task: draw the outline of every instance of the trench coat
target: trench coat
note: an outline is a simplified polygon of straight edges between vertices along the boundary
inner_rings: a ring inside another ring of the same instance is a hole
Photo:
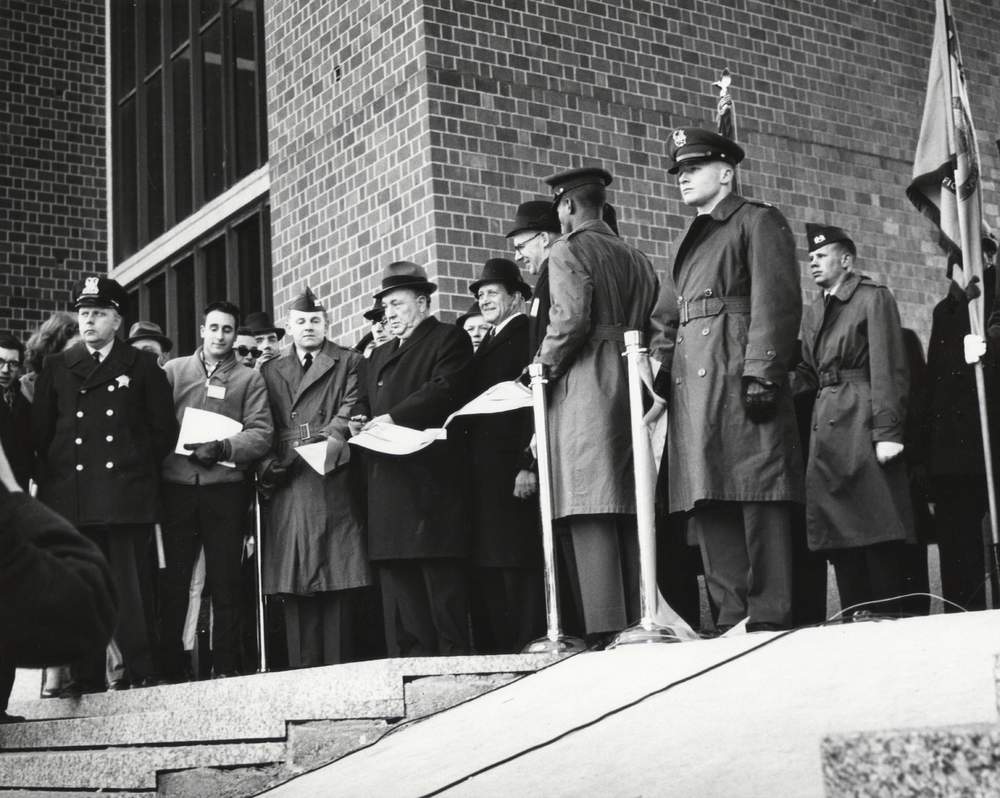
[[[541,565],[541,544],[537,498],[521,499],[513,495],[515,476],[526,465],[524,453],[534,429],[531,408],[508,412],[467,417],[466,424],[470,466],[469,475],[469,512],[473,528],[475,565],[487,567],[535,567]],[[529,318],[522,314],[511,319],[500,331],[480,345],[472,361],[471,396],[477,396],[497,383],[517,379],[529,361]]]
[[[170,386],[155,357],[116,339],[106,358],[96,365],[83,342],[48,357],[37,380],[32,411],[33,436],[39,457],[39,499],[77,526],[135,524],[152,524],[158,519],[160,463],[176,443],[178,431]]]
[[[645,338],[657,291],[657,277],[647,257],[617,237],[602,220],[588,221],[555,242],[549,252],[548,269],[551,303],[546,333],[535,359],[548,367],[549,382],[548,401],[549,443],[552,467],[553,518],[595,514],[632,514],[636,513],[626,365],[623,355],[623,331],[640,330]]]
[[[888,289],[861,275],[850,273],[827,302],[820,296],[806,310],[802,333],[803,358],[795,372],[805,388],[818,390],[812,415],[812,430],[806,478],[806,516],[809,547],[813,550],[842,549],[895,540],[915,541],[907,472],[903,455],[881,466],[875,457],[874,443],[881,441],[904,443],[909,381],[909,367],[897,305]],[[846,378],[845,370],[863,374]]]
[[[303,595],[361,587],[371,583],[366,553],[363,508],[351,488],[348,462],[350,455],[347,443],[349,412],[357,397],[359,354],[326,340],[307,371],[303,372],[295,347],[280,357],[267,362],[260,371],[266,384],[275,431],[273,448],[260,464],[262,472],[272,461],[285,457],[300,438],[321,435],[327,438],[328,456],[335,456],[342,464],[322,477],[300,458],[294,460],[288,481],[276,489],[271,497],[263,546],[263,580],[265,593]],[[308,436],[304,436],[304,425],[309,425]]]
[[[453,440],[439,441],[412,455],[397,456],[364,451],[368,490],[369,558],[377,560],[466,557],[470,551],[470,538],[459,486],[461,469],[468,467],[459,458],[460,447]],[[388,413],[396,424],[417,429],[440,427],[451,412],[459,408],[467,397],[472,345],[466,332],[430,316],[423,320],[400,347],[397,339],[376,348],[362,365],[359,398],[353,413],[373,417]]]
[[[694,217],[676,251],[671,273],[664,281],[652,320],[653,332],[649,355],[662,363],[653,383],[657,393],[668,400],[669,413],[666,451],[669,477],[669,512],[687,512],[703,501],[766,502],[803,500],[802,456],[787,373],[795,361],[802,304],[799,271],[792,234],[783,215],[775,207],[731,194],[718,203],[711,213]],[[743,405],[743,380],[751,377],[769,381],[777,387],[777,409],[772,420],[752,422]]]

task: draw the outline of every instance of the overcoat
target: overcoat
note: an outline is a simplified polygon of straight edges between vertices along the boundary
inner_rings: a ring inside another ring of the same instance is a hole
[[[541,564],[538,502],[535,498],[524,500],[512,495],[516,474],[526,466],[524,452],[534,428],[531,408],[503,413],[470,416],[466,422],[470,466],[469,473],[470,496],[469,509],[474,534],[474,560],[477,565],[489,567],[533,567]],[[521,314],[509,320],[498,333],[482,343],[473,357],[470,395],[477,396],[497,383],[517,379],[529,361],[529,319]]]
[[[343,464],[322,477],[300,458],[293,460],[288,481],[276,489],[270,499],[263,548],[264,593],[302,595],[360,587],[371,583],[365,545],[363,508],[351,489],[349,469]],[[273,448],[260,464],[261,471],[276,459],[283,459],[302,437],[325,436],[329,453],[346,462],[349,457],[348,436],[349,411],[357,399],[360,354],[327,340],[315,354],[309,370],[304,372],[295,347],[265,364],[261,370],[266,385],[275,432]],[[309,425],[308,436],[303,436],[304,425]]]
[[[554,518],[588,514],[635,514],[635,502],[626,364],[623,357],[623,332],[636,329],[646,335],[657,290],[657,277],[647,257],[615,235],[602,220],[587,221],[551,245],[548,263],[551,304],[546,335],[535,359],[549,367],[548,412]]]
[[[808,543],[812,551],[856,547],[894,540],[915,541],[905,458],[898,457],[881,466],[876,459],[874,443],[881,441],[903,443],[909,387],[909,368],[897,306],[889,290],[866,277],[851,272],[827,300],[820,296],[808,307],[802,326],[803,359],[796,372],[810,388],[818,389],[812,417],[812,430],[806,478]]]
[[[548,259],[542,263],[538,273],[528,311],[529,321],[529,349],[532,356],[537,352],[545,336],[549,317],[551,302],[548,271]]]
[[[666,449],[669,472],[669,512],[687,512],[703,501],[803,501],[802,459],[787,372],[795,360],[802,304],[799,271],[792,234],[783,215],[775,207],[729,194],[708,214],[698,214],[687,228],[676,252],[671,274],[664,281],[654,314],[650,355],[662,364],[653,383],[658,394],[668,399],[669,415]],[[743,380],[750,377],[766,380],[777,386],[777,412],[771,420],[756,422],[749,419],[743,403]]]
[[[0,395],[0,439],[16,480],[23,490],[28,490],[29,481],[35,474],[35,459],[31,425],[31,405],[16,383],[10,408]]]
[[[155,523],[158,515],[160,463],[176,443],[178,431],[170,386],[155,357],[116,339],[106,358],[96,365],[83,342],[46,358],[36,384],[32,413],[33,434],[39,457],[39,499],[77,526]]]
[[[371,560],[467,557],[471,542],[459,487],[459,471],[466,466],[457,455],[460,449],[451,441],[439,441],[414,454],[399,457],[364,451],[368,484],[368,513],[369,555]],[[361,391],[354,413],[372,417],[388,413],[396,424],[417,429],[441,426],[451,412],[457,409],[467,397],[472,345],[466,332],[430,316],[421,322],[402,345],[395,339],[375,349],[362,365]]]

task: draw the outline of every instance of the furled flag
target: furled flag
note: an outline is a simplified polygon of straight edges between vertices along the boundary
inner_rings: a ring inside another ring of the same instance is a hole
[[[717,106],[717,132],[733,141],[737,141],[737,132],[734,103],[729,90],[732,80],[730,70],[725,67],[719,80],[712,83],[719,88],[719,98]],[[733,182],[733,192],[739,195],[740,191],[738,176],[734,171]]]
[[[982,234],[982,211],[979,152],[973,125],[957,35],[949,0],[936,0],[936,19],[926,95],[920,134],[914,159],[913,177],[906,194],[917,208],[935,224],[939,231],[939,243],[952,260],[961,263],[966,283],[974,276],[982,280],[981,238]],[[970,304],[971,332],[983,335],[983,301],[980,296]]]

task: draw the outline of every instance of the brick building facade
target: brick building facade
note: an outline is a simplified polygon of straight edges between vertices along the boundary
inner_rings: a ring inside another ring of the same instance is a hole
[[[611,194],[626,235],[664,271],[687,216],[666,169],[666,145],[673,127],[713,121],[716,78],[725,66],[733,71],[740,137],[749,153],[741,177],[746,195],[775,202],[791,220],[804,259],[804,222],[823,220],[856,232],[861,268],[887,281],[899,300],[904,321],[926,335],[930,309],[944,289],[943,262],[929,225],[905,198],[924,97],[934,11],[932,0],[737,2],[623,0],[568,3],[551,0],[262,0],[267,93],[268,161],[253,199],[269,191],[274,308],[281,316],[291,296],[308,281],[333,309],[333,336],[348,344],[361,335],[362,317],[385,264],[400,257],[420,261],[440,284],[439,306],[446,318],[468,305],[467,283],[486,258],[509,251],[502,234],[517,202],[544,194],[541,178],[564,167],[601,162],[617,175]],[[65,300],[67,280],[84,268],[106,268],[103,2],[31,4],[11,1],[0,12],[2,75],[11,158],[0,164],[5,183],[0,238],[6,245],[12,289],[2,301],[15,330],[24,331]],[[1000,135],[1000,65],[990,0],[953,0],[982,151],[987,221],[997,227],[1000,168],[993,139]],[[131,285],[157,264],[148,254],[113,270]],[[171,324],[192,323],[170,312]]]

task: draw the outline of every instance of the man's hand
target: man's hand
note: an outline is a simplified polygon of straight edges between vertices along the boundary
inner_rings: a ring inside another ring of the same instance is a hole
[[[777,385],[754,378],[745,378],[743,380],[743,400],[747,414],[751,421],[759,423],[768,421],[775,417],[777,405]]]
[[[980,278],[974,274],[969,280],[964,289],[965,296],[967,301],[971,301],[979,297],[982,293],[979,286]]]
[[[198,465],[208,468],[214,465],[221,460],[226,460],[231,456],[228,442],[223,440],[216,441],[184,444],[184,449],[190,451],[189,460]]]
[[[368,420],[367,416],[359,414],[351,417],[348,423],[350,433],[352,437],[359,434]]]
[[[391,424],[395,424],[390,414],[382,414],[373,418],[362,426],[361,429],[364,430],[371,428],[373,425],[381,423]]]
[[[966,363],[971,364],[978,363],[986,353],[986,340],[981,336],[969,334],[964,337],[964,355]]]
[[[516,474],[513,494],[516,498],[523,499],[528,499],[538,493],[538,480],[537,476],[534,472],[527,470],[521,470]]]
[[[904,448],[903,444],[889,441],[879,441],[875,443],[875,451],[876,457],[880,465],[884,465],[894,458],[901,454]]]

